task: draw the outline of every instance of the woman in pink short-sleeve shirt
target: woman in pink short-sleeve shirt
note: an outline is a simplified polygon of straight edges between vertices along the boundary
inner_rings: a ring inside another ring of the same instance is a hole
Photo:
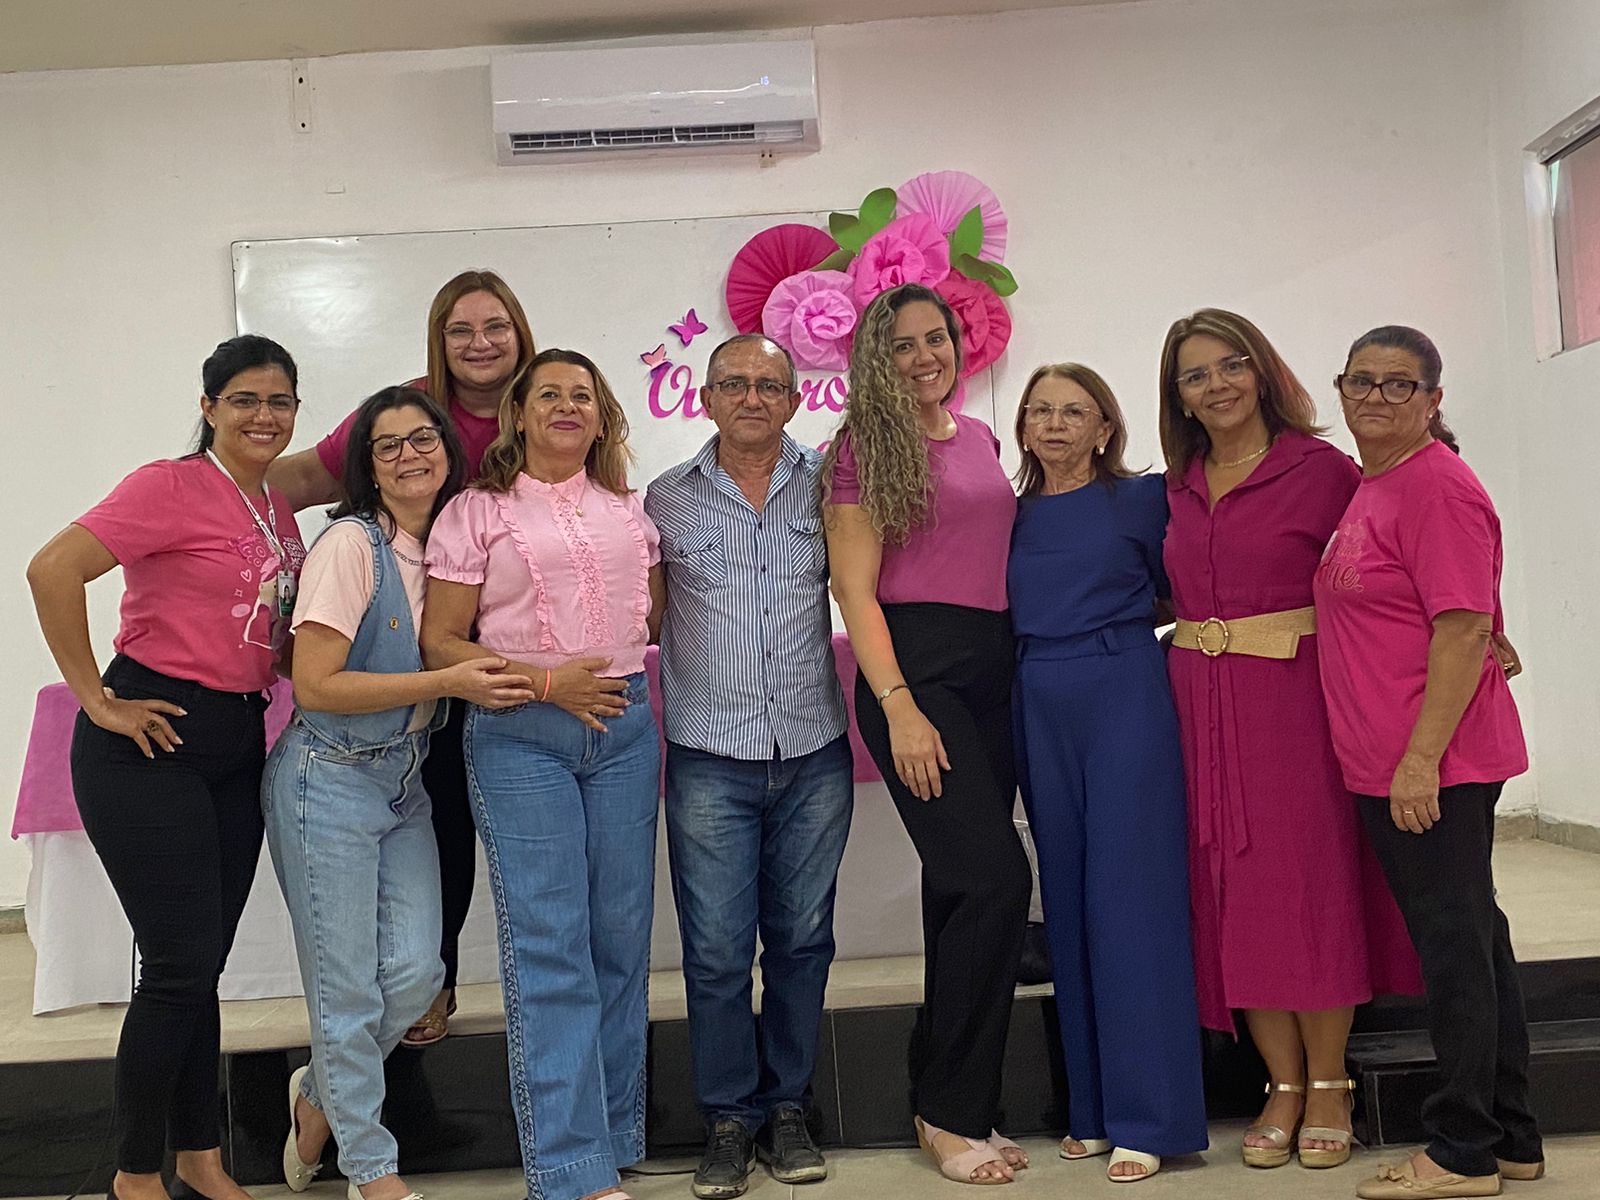
[[[465,720],[464,741],[475,817],[486,851],[500,935],[513,1097],[529,1194],[553,1200],[577,1200],[616,1189],[619,1171],[642,1158],[647,966],[651,926],[660,751],[643,669],[644,651],[659,621],[660,559],[657,531],[626,482],[627,418],[597,367],[580,353],[552,348],[532,359],[527,398],[502,408],[502,433],[486,454],[481,482],[446,505],[428,537],[429,585],[421,632],[424,657],[432,668],[495,653],[533,680],[537,701],[498,711],[471,705]]]
[[[263,827],[259,791],[265,754],[264,714],[279,648],[286,636],[304,550],[292,510],[280,493],[264,485],[267,468],[292,438],[298,406],[295,363],[281,345],[249,334],[219,344],[202,369],[201,434],[194,454],[141,467],[36,555],[28,571],[41,627],[62,674],[83,708],[74,727],[71,756],[74,795],[87,832],[127,917],[142,955],[139,979],[119,1037],[114,1122],[119,1142],[111,1195],[122,1200],[166,1200],[160,1172],[166,1146],[176,1150],[178,1178],[204,1196],[237,1192],[221,1161],[217,1095],[219,1020],[217,984],[256,871]],[[113,661],[101,676],[87,628],[85,586],[120,564],[125,587]]]
[[[1357,1191],[1360,1196],[1471,1196],[1499,1194],[1501,1178],[1533,1179],[1543,1172],[1542,1142],[1528,1098],[1528,1034],[1507,919],[1496,903],[1491,865],[1495,805],[1505,780],[1526,770],[1528,758],[1507,677],[1517,669],[1513,653],[1502,658],[1494,640],[1504,627],[1499,597],[1503,558],[1500,525],[1493,505],[1440,417],[1442,360],[1432,341],[1415,329],[1389,325],[1357,339],[1336,382],[1363,465],[1361,483],[1322,557],[1313,586],[1322,647],[1321,673],[1338,761],[1421,958],[1440,1085],[1422,1107],[1429,1145],[1406,1162],[1385,1167]]]

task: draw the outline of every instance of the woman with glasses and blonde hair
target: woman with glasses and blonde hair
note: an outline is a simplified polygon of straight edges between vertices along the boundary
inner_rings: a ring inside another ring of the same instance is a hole
[[[502,405],[519,403],[526,395],[535,345],[523,307],[507,283],[493,271],[479,269],[462,272],[444,284],[432,300],[426,322],[427,373],[403,386],[423,391],[441,407],[461,442],[468,481],[478,477],[486,450],[499,434]],[[432,737],[422,779],[430,797],[440,864],[442,989],[402,1040],[402,1046],[423,1047],[444,1038],[455,1007],[459,938],[473,896],[477,849],[461,744],[464,705],[451,706],[446,724]],[[285,456],[273,467],[272,482],[286,492],[297,509],[338,501],[356,412],[310,449]]]
[[[926,994],[913,1038],[913,1096],[918,1140],[947,1178],[969,1184],[1009,1184],[1028,1161],[1019,1147],[996,1133],[1004,1050],[1031,891],[1031,871],[1013,823],[1015,790],[1010,697],[1014,650],[1005,591],[1006,558],[1017,503],[998,458],[999,441],[983,422],[948,410],[961,370],[960,327],[943,297],[921,285],[904,285],[877,296],[863,315],[852,346],[849,405],[823,465],[825,518],[832,584],[859,668],[855,694],[858,726],[921,859]]]
[[[1319,437],[1314,402],[1257,326],[1231,311],[1202,309],[1169,328],[1160,362],[1160,424],[1170,516],[1163,552],[1178,622],[1168,664],[1178,714],[1189,807],[1191,911],[1201,1024],[1232,1034],[1239,1009],[1268,1068],[1267,1104],[1244,1138],[1243,1160],[1253,1167],[1281,1167],[1297,1152],[1304,1167],[1333,1167],[1350,1157],[1352,1088],[1343,1057],[1354,1008],[1380,991],[1418,991],[1417,964],[1393,900],[1378,875],[1333,752],[1318,674],[1316,624],[1310,591],[1317,561],[1357,486],[1359,471],[1347,456]]]
[[[1421,1107],[1429,1144],[1405,1162],[1385,1166],[1356,1193],[1370,1200],[1499,1195],[1502,1179],[1533,1180],[1544,1174],[1542,1141],[1528,1101],[1529,1043],[1516,962],[1506,918],[1496,903],[1491,863],[1496,804],[1506,780],[1527,770],[1527,753],[1508,681],[1518,664],[1494,642],[1504,623],[1499,594],[1503,559],[1502,529],[1492,502],[1440,416],[1442,359],[1432,341],[1415,328],[1386,325],[1357,338],[1335,383],[1362,462],[1361,484],[1322,557],[1313,588],[1322,643],[1321,675],[1342,773],[1421,955],[1440,1085]]]
[[[534,681],[535,701],[509,710],[469,705],[464,734],[475,818],[485,848],[497,916],[512,1092],[529,1195],[561,1200],[620,1194],[618,1170],[642,1159],[648,963],[652,915],[660,752],[644,671],[645,648],[658,629],[663,601],[658,533],[626,479],[628,423],[620,404],[591,359],[554,348],[533,358],[526,400],[502,404],[502,433],[486,454],[481,481],[451,501],[435,523],[428,544],[429,585],[422,627],[423,658],[436,669],[494,654]]]
[[[1077,1160],[1111,1152],[1108,1176],[1119,1183],[1149,1177],[1166,1156],[1201,1152],[1208,1144],[1190,938],[1185,805],[1177,724],[1155,623],[1169,593],[1161,559],[1168,504],[1162,476],[1133,474],[1122,462],[1128,434],[1122,412],[1107,382],[1085,365],[1070,363],[1038,367],[1024,389],[1015,428],[1022,464],[1016,478],[1021,495],[1009,557],[1008,591],[1018,650],[1014,708],[1019,775],[1038,852],[1041,888],[1068,1083],[1069,1129],[1060,1156]]]

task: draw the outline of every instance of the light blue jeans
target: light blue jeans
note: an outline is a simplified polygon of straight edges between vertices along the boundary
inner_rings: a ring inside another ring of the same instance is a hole
[[[338,1147],[340,1170],[358,1186],[398,1171],[396,1141],[379,1120],[385,1093],[384,1061],[409,1026],[427,1009],[443,983],[438,859],[429,801],[419,773],[429,740],[426,730],[408,734],[382,751],[340,754],[296,718],[273,747],[263,776],[262,797],[268,847],[291,918],[310,1020],[312,1068],[301,1088],[307,1100],[326,1114]]]
[[[627,677],[629,706],[621,717],[606,718],[607,733],[594,732],[556,705],[533,703],[509,710],[469,709],[463,739],[475,816],[484,846],[497,920],[512,1096],[529,1200],[573,1200],[618,1184],[618,1169],[643,1159],[648,970],[661,750],[643,673]]]

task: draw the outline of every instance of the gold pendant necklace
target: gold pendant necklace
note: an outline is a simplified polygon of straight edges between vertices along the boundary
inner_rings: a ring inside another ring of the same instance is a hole
[[[1230,462],[1218,462],[1213,459],[1212,465],[1218,469],[1230,469],[1252,461],[1264,455],[1272,446],[1271,440],[1256,451],[1250,454]]]

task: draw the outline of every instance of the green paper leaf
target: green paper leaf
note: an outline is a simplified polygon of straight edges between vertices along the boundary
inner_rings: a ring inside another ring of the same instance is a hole
[[[868,230],[867,237],[878,232],[894,219],[898,202],[897,196],[893,188],[882,188],[872,191],[863,201],[859,210],[861,225]]]
[[[855,256],[851,250],[841,248],[826,258],[811,270],[818,271],[828,270],[835,271],[844,271]]]
[[[969,256],[976,259],[982,248],[984,230],[980,206],[976,206],[966,213],[949,239],[950,251],[952,260],[964,256]]]
[[[1004,297],[1014,294],[1018,285],[1011,271],[1001,264],[979,259],[971,255],[960,255],[953,262],[952,267],[968,278],[989,285],[999,296]]]
[[[834,212],[829,215],[829,232],[842,249],[850,251],[852,255],[860,250],[871,233],[866,230],[858,217],[848,213]]]

